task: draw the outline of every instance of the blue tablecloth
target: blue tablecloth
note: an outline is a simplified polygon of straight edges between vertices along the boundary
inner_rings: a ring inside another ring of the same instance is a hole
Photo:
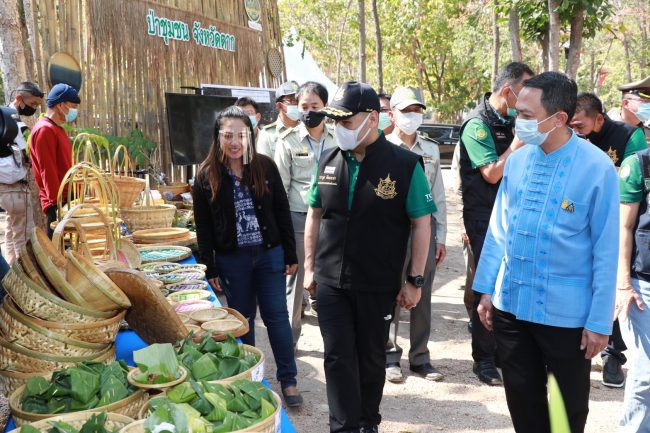
[[[147,346],[147,344],[133,330],[123,330],[118,333],[116,340],[116,359],[123,360],[128,364],[133,366],[133,352]],[[281,433],[295,433],[296,431],[289,419],[284,409],[281,409]],[[16,428],[12,418],[11,417],[4,431],[7,432]],[[180,262],[183,264],[193,264],[197,263],[193,256]],[[219,302],[213,292],[210,300],[220,306]],[[263,383],[270,388],[268,383],[265,379]],[[213,289],[209,288],[211,292]]]

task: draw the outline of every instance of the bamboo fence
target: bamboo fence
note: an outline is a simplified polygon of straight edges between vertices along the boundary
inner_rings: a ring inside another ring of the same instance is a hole
[[[77,125],[98,128],[104,132],[117,135],[125,135],[134,127],[141,129],[148,138],[160,143],[162,168],[169,174],[171,167],[164,92],[184,92],[180,86],[198,86],[202,83],[259,87],[276,87],[283,81],[284,70],[280,76],[274,76],[269,69],[267,59],[269,51],[279,50],[282,55],[282,46],[277,5],[274,0],[260,0],[262,32],[249,28],[243,0],[25,0],[25,16],[34,59],[33,77],[48,90],[47,67],[49,58],[56,52],[65,52],[76,58],[81,67],[83,83],[80,94],[82,101]],[[187,23],[189,27],[189,40],[165,40],[157,35],[149,35],[147,18],[151,9],[157,17]],[[219,32],[235,36],[234,51],[199,45],[195,41],[192,33],[195,20],[205,29],[214,25]]]

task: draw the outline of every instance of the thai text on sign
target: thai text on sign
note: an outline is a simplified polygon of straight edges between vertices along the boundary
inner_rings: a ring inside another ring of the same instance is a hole
[[[176,40],[184,42],[189,42],[191,37],[197,45],[234,52],[236,49],[236,40],[235,35],[219,32],[214,24],[206,28],[202,27],[200,21],[194,21],[191,31],[189,25],[183,21],[173,20],[163,17],[156,16],[154,9],[149,9],[146,19],[147,20],[148,34],[162,38],[167,46],[170,40]]]

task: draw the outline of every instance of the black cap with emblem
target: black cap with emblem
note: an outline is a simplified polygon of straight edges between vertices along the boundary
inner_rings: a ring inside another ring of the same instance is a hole
[[[349,81],[342,84],[336,92],[332,101],[329,105],[320,110],[321,113],[335,120],[340,120],[348,118],[358,113],[368,113],[374,111],[380,112],[380,103],[378,95],[372,87],[367,84],[354,81]]]

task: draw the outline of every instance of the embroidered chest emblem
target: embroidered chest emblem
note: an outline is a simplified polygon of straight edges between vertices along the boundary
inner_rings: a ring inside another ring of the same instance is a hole
[[[567,212],[572,213],[575,211],[575,205],[572,203],[566,198],[562,201],[561,205],[561,209]]]
[[[374,190],[377,196],[383,199],[390,199],[394,198],[397,194],[395,187],[396,181],[392,181],[389,173],[385,179],[380,178],[377,186]]]
[[[607,152],[608,155],[615,165],[617,163],[619,159],[615,150],[610,147],[608,151]]]

